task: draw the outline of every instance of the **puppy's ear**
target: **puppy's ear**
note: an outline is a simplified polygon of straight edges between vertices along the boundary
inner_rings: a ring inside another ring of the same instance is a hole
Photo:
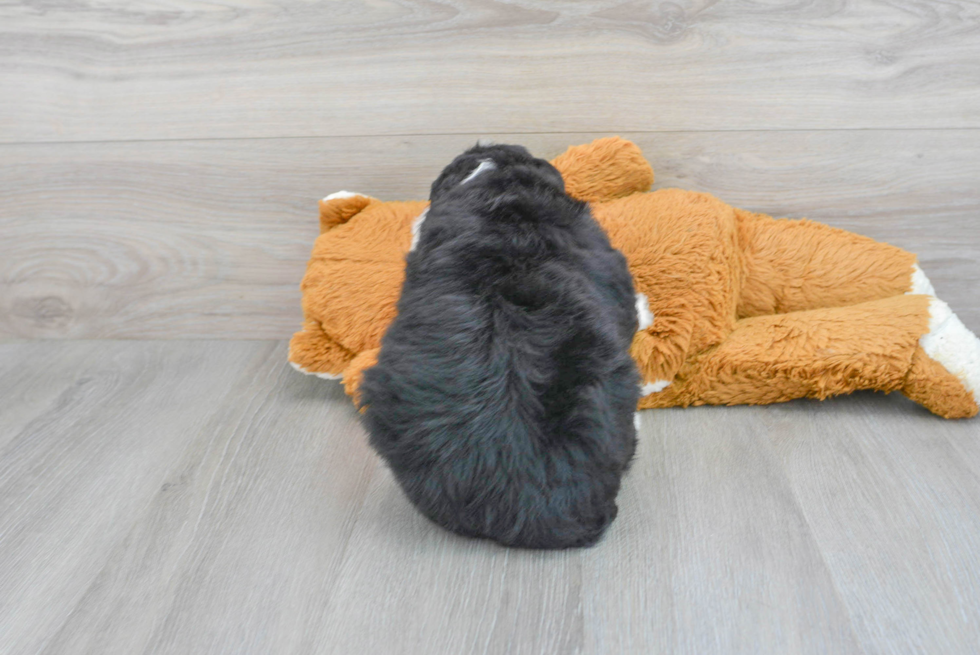
[[[371,197],[360,194],[345,191],[341,191],[324,197],[319,204],[321,234],[338,225],[345,223],[372,203],[378,201]]]

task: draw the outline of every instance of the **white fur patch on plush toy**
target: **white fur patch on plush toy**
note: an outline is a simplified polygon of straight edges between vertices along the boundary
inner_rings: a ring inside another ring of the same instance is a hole
[[[636,309],[638,320],[638,331],[644,330],[652,325],[654,320],[654,315],[650,308],[648,300],[645,294],[641,293],[636,293]],[[641,396],[645,396],[662,391],[670,385],[671,381],[662,379],[651,382],[646,382],[641,385]]]
[[[307,371],[295,362],[289,362],[292,367],[297,371],[307,375],[313,375],[319,378],[331,380],[341,380],[343,376],[340,374],[320,373]]]
[[[958,377],[973,395],[975,400],[980,400],[980,341],[961,321],[951,310],[947,304],[933,297],[930,301],[930,319],[929,332],[920,338],[919,344],[929,357],[943,365],[947,370]]]
[[[914,264],[910,284],[910,289],[906,294],[918,294],[936,296],[935,291],[930,281],[918,264]]]
[[[644,383],[641,387],[641,396],[646,396],[653,393],[657,393],[662,391],[670,385],[672,381],[666,380],[655,380],[657,381]]]
[[[644,330],[652,325],[654,319],[654,315],[650,309],[648,300],[645,294],[641,293],[636,293],[636,309],[638,320],[638,330]]]

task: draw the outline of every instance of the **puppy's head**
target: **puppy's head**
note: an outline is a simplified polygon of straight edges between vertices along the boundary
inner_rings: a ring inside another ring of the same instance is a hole
[[[564,194],[564,182],[558,170],[545,160],[533,157],[523,146],[497,144],[483,145],[478,144],[455,158],[442,172],[432,185],[430,193],[430,201],[435,202],[444,195],[458,189],[485,183],[490,179],[506,178],[504,182],[542,185]]]

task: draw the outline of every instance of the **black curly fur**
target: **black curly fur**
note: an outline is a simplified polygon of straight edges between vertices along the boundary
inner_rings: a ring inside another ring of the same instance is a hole
[[[636,446],[633,416],[639,396],[637,371],[628,351],[637,326],[633,285],[623,255],[612,247],[584,204],[566,195],[559,171],[518,146],[476,146],[455,159],[432,184],[430,208],[416,249],[410,253],[397,317],[384,336],[377,365],[366,371],[360,390],[371,444],[387,461],[407,496],[430,519],[454,532],[520,547],[555,548],[593,545],[617,514],[615,498]],[[483,160],[491,160],[496,168],[464,181]]]

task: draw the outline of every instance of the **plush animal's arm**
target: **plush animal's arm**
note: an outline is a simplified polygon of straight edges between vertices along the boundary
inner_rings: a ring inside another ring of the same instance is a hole
[[[568,194],[577,199],[587,202],[594,202],[614,199],[649,190],[653,184],[654,172],[637,145],[631,142],[617,137],[600,138],[588,144],[571,147],[551,161],[563,176]]]
[[[658,392],[670,385],[685,363],[690,347],[693,327],[696,319],[689,307],[682,305],[674,307],[650,307],[655,318],[648,328],[642,329],[635,334],[631,347],[631,354],[638,366],[642,380],[641,385],[642,395]]]

